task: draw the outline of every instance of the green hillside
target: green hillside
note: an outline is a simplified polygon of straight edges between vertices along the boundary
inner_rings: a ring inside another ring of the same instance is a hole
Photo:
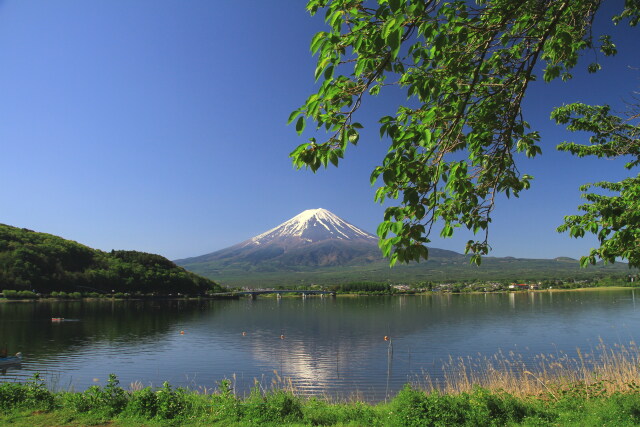
[[[220,286],[208,279],[187,271],[162,256],[134,251],[117,251],[105,252],[93,249],[81,244],[52,235],[0,224],[0,289],[33,290],[46,293],[56,291],[136,292],[166,294],[173,293],[200,294],[210,290],[219,290]]]
[[[233,260],[216,260],[200,262],[177,261],[189,270],[207,277],[213,277],[225,286],[269,287],[281,285],[322,284],[344,283],[354,281],[363,281],[405,283],[463,281],[517,280],[589,279],[636,274],[637,270],[630,270],[627,264],[621,263],[610,265],[600,264],[581,269],[577,260],[563,257],[554,259],[536,259],[484,257],[481,266],[471,265],[467,256],[450,251],[431,248],[429,261],[389,267],[388,261],[379,256],[372,260],[370,256],[357,256],[345,264],[332,266],[312,265],[301,263],[290,263],[286,265],[279,260],[257,262]]]

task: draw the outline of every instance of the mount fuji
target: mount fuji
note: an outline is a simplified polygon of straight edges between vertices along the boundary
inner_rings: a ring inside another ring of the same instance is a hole
[[[507,280],[577,278],[628,271],[628,266],[618,263],[607,266],[593,266],[587,269],[580,269],[578,261],[568,258],[534,259],[483,257],[482,267],[470,265],[468,256],[448,250],[429,248],[429,261],[397,266],[391,269],[387,260],[382,257],[377,237],[345,221],[326,209],[312,209],[304,211],[274,228],[230,247],[204,255],[173,261],[190,271],[213,279],[225,285],[256,287],[266,287],[282,285],[357,281],[394,282],[420,282],[432,280]]]
[[[306,210],[280,225],[241,244],[247,246],[269,244],[275,242],[291,241],[295,244],[304,244],[333,239],[352,241],[377,241],[377,237],[354,226],[343,220],[328,210],[320,208],[321,209],[314,209]]]
[[[365,258],[371,261],[381,258],[377,243],[377,237],[345,221],[326,209],[306,210],[278,226],[234,246],[201,256],[175,261],[180,265],[193,267],[198,264],[215,262],[225,267],[239,262],[254,268],[271,270],[275,266],[287,268],[300,265],[311,266],[327,266],[344,265],[356,258]]]
[[[246,278],[259,273],[315,271],[365,265],[378,264],[383,269],[389,270],[387,261],[383,260],[376,236],[349,223],[326,209],[319,208],[304,211],[274,228],[240,243],[218,251],[195,257],[177,260],[175,263],[191,271],[210,277],[214,277],[225,282],[229,275],[235,278]],[[451,251],[430,248],[430,257],[466,258],[462,255]]]

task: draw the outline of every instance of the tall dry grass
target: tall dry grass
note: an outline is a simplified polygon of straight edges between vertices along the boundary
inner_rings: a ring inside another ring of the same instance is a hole
[[[536,396],[546,396],[557,399],[561,394],[570,392],[580,394],[587,398],[606,395],[618,392],[640,391],[640,349],[633,341],[628,345],[606,346],[602,341],[592,351],[585,353],[577,349],[577,356],[571,357],[565,353],[537,355],[532,362],[526,363],[522,356],[511,352],[507,354],[500,352],[490,357],[483,356],[460,358],[450,358],[443,366],[443,380],[436,380],[427,375],[415,384],[428,392],[436,391],[455,394],[472,391],[476,385],[494,391],[503,391],[519,397]]]

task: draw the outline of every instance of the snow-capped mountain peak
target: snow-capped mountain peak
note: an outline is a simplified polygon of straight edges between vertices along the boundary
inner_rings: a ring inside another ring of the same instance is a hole
[[[278,226],[247,241],[245,245],[262,245],[277,240],[302,240],[310,243],[319,241],[332,239],[345,240],[361,240],[376,241],[376,237],[348,223],[326,209],[319,208],[306,210]]]

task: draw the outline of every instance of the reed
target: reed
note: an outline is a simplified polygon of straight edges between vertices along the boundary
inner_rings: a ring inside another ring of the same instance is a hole
[[[617,392],[637,391],[640,387],[640,349],[634,341],[626,345],[607,346],[601,341],[594,349],[586,353],[578,349],[575,357],[562,352],[555,354],[541,354],[528,362],[520,355],[513,352],[505,353],[499,352],[489,357],[485,356],[450,358],[442,365],[443,379],[437,380],[426,374],[414,384],[427,392],[436,391],[447,394],[469,393],[477,386],[493,391],[503,391],[518,397],[537,396],[546,396],[557,400],[559,396],[568,393],[583,393],[585,398],[594,397],[609,396]]]

